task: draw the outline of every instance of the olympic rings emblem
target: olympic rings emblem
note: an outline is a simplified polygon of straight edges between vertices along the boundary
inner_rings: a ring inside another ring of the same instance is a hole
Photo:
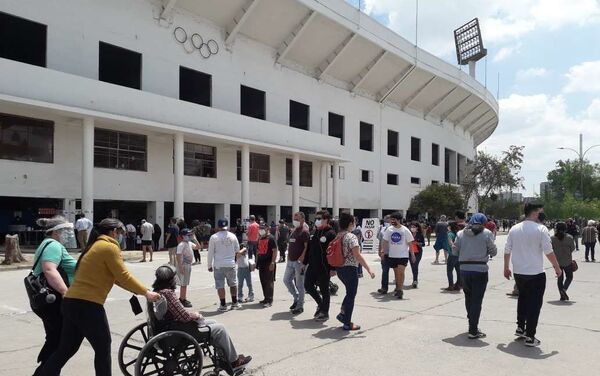
[[[173,35],[176,41],[180,43],[184,48],[187,53],[194,53],[197,49],[201,56],[206,59],[219,52],[219,47],[217,42],[213,39],[211,39],[205,42],[201,35],[197,33],[193,33],[189,38],[186,30],[179,26],[174,29]]]

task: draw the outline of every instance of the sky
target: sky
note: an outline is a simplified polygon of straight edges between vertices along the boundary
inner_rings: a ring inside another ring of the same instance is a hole
[[[495,133],[478,148],[493,154],[499,154],[513,144],[525,146],[522,173],[525,188],[521,191],[526,196],[539,195],[539,187],[559,159],[577,159],[577,154],[572,151],[557,149],[562,146],[579,150],[579,133],[583,134],[583,150],[600,143],[600,0],[360,0],[362,10],[413,43],[417,40],[418,46],[457,66],[453,35],[453,30],[477,16],[481,24],[484,44],[489,56],[478,62],[477,77],[499,101],[500,121]],[[600,147],[588,151],[585,158],[594,163],[600,163]],[[359,5],[359,0],[347,0],[355,5]]]

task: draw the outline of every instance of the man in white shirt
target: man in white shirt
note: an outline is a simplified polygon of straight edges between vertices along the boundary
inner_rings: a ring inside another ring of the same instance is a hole
[[[89,234],[93,226],[93,224],[89,219],[84,216],[86,215],[82,213],[78,219],[75,224],[75,228],[77,231],[77,239],[79,243],[81,251],[82,252],[86,247]]]
[[[212,235],[209,240],[208,251],[208,272],[214,272],[215,285],[220,302],[219,311],[226,311],[227,307],[226,303],[225,280],[230,289],[232,304],[231,309],[237,309],[242,308],[237,299],[237,287],[236,264],[235,256],[239,249],[239,243],[237,237],[232,233],[228,231],[228,221],[225,219],[220,219],[217,223],[218,232]]]
[[[527,203],[524,208],[525,220],[510,229],[505,247],[504,264],[504,277],[509,280],[512,274],[509,265],[512,255],[512,263],[515,281],[519,292],[517,312],[517,327],[515,335],[521,338],[525,338],[525,346],[539,346],[540,342],[535,336],[540,312],[542,306],[546,283],[546,276],[543,264],[543,256],[545,255],[554,268],[556,275],[560,276],[562,271],[553,252],[550,235],[547,228],[542,224],[545,218],[542,205],[533,203]]]
[[[404,273],[410,256],[411,261],[415,262],[416,259],[413,251],[411,245],[415,240],[410,230],[401,224],[402,216],[401,212],[395,212],[390,215],[390,226],[383,232],[383,249],[388,251],[388,261],[389,267],[394,269],[396,284],[395,298],[403,299],[403,287],[405,275]]]
[[[144,219],[142,219],[141,226],[140,230],[142,235],[142,246],[143,258],[140,262],[146,262],[146,251],[149,251],[150,255],[149,261],[152,262],[153,260],[153,250],[152,245],[153,241],[152,236],[154,232],[154,228],[153,224],[149,223]]]

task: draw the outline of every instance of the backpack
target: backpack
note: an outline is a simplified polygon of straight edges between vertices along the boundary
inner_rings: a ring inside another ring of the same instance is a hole
[[[346,259],[343,253],[343,244],[344,236],[335,236],[337,237],[330,242],[326,251],[326,255],[327,261],[330,266],[335,268],[338,267],[342,267],[344,264]]]

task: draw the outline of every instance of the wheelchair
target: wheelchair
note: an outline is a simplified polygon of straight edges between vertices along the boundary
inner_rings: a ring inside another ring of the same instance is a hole
[[[210,343],[211,333],[210,327],[198,327],[195,322],[187,323],[179,323],[175,322],[167,324],[159,321],[155,316],[150,302],[147,309],[148,321],[136,326],[125,336],[120,345],[118,355],[119,367],[125,376],[173,376],[177,375],[186,376],[199,376],[203,370],[210,370],[202,376],[218,376],[223,372],[230,376],[240,376],[245,372],[244,368],[234,370],[220,349],[216,348]],[[204,359],[211,360],[208,364],[204,365]]]

